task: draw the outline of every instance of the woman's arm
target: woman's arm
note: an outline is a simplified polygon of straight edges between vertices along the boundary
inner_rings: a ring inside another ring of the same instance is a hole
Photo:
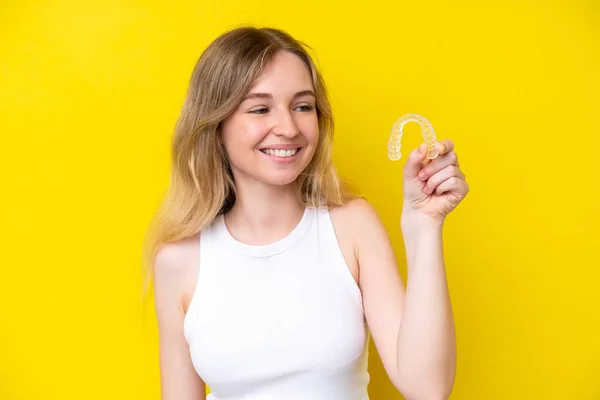
[[[401,225],[408,267],[408,283],[406,289],[400,281],[391,244],[381,222],[373,209],[363,204],[356,214],[363,215],[356,225],[359,237],[356,242],[363,297],[366,312],[374,339],[379,349],[390,378],[407,399],[447,399],[454,385],[456,362],[456,351],[454,325],[446,278],[442,242],[442,229],[446,216],[457,207],[470,190],[465,175],[459,166],[458,158],[452,140],[442,140],[437,143],[438,155],[433,161],[426,158],[427,148],[424,144],[410,153],[403,172],[403,190],[404,198]]]
[[[159,336],[161,400],[206,400],[206,391],[204,383],[194,369],[191,360],[188,346],[183,334],[183,324],[185,313],[182,304],[182,295],[186,276],[189,276],[189,257],[185,257],[189,252],[183,246],[169,245],[163,247],[158,254],[155,263],[155,306]]]
[[[400,325],[397,340],[397,372],[407,398],[425,398],[444,399],[448,398],[454,384],[456,357],[456,350],[454,325],[443,257],[442,232],[442,223],[425,219],[408,223],[405,219],[413,217],[403,217],[402,230],[407,260],[408,279],[402,321]],[[432,391],[432,395],[424,397],[419,395],[428,385]]]
[[[454,332],[441,249],[441,226],[424,224],[417,230],[404,230],[408,265],[408,282],[406,289],[400,277],[392,244],[383,224],[374,208],[365,200],[358,200],[347,206],[347,217],[352,219],[356,257],[359,264],[359,280],[367,322],[384,367],[391,381],[407,400],[439,400],[448,398],[453,386],[455,366]]]

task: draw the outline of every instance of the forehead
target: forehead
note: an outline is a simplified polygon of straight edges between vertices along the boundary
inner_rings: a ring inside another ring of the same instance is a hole
[[[309,69],[305,62],[298,56],[289,52],[283,51],[276,54],[272,60],[266,65],[261,75],[252,87],[251,91],[285,92],[290,91],[297,92],[303,90],[313,89],[312,77]]]

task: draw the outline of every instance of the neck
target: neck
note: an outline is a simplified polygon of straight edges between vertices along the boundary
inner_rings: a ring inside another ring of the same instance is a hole
[[[281,239],[290,233],[297,225],[303,216],[305,208],[298,194],[295,184],[281,186],[267,185],[257,182],[249,183],[237,184],[237,198],[233,207],[225,216],[225,221],[228,229],[233,237],[242,242],[253,245],[262,245],[274,242]]]

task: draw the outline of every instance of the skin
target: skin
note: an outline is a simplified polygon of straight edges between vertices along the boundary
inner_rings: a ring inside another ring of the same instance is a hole
[[[404,199],[401,224],[408,266],[408,286],[401,279],[390,239],[375,209],[365,200],[356,200],[330,212],[347,265],[362,293],[366,320],[388,376],[396,388],[408,399],[448,399],[454,383],[456,356],[454,326],[443,259],[442,232],[445,218],[465,197],[469,189],[459,165],[453,142],[443,139],[439,144],[440,155],[433,161],[426,160],[424,145],[410,153],[404,168]],[[223,140],[230,159],[239,193],[238,201],[224,219],[228,228],[237,240],[254,245],[267,244],[283,238],[298,224],[305,210],[292,184],[314,155],[319,133],[314,97],[306,92],[313,89],[309,73],[297,56],[281,52],[249,93],[264,93],[245,100],[223,125]],[[199,267],[199,237],[195,236],[180,242],[162,246],[156,259],[155,302],[160,338],[160,359],[162,400],[205,399],[205,385],[193,368],[183,333],[183,319],[193,293]],[[260,150],[265,147],[284,144],[302,148],[293,160],[284,164],[276,162]]]

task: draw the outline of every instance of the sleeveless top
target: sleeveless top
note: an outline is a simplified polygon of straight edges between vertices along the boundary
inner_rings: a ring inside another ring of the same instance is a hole
[[[361,293],[344,259],[328,209],[307,208],[301,220],[294,230],[281,240],[265,245],[248,245],[238,241],[229,233],[222,214],[200,234],[200,257],[198,279],[184,322],[184,334],[195,370],[211,390],[209,400],[368,400],[368,332],[363,310]]]

